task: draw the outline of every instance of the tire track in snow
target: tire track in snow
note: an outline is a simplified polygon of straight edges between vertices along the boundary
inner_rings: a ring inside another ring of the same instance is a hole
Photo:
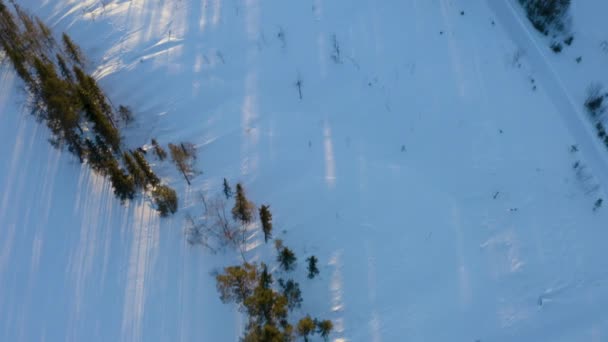
[[[329,188],[334,188],[336,181],[336,170],[334,154],[333,142],[332,137],[331,128],[327,120],[325,120],[324,125],[323,131],[324,141],[324,148],[325,170],[325,179],[327,184]]]
[[[560,115],[567,129],[574,138],[579,146],[580,151],[585,157],[588,166],[592,169],[594,174],[604,189],[608,182],[608,162],[604,148],[597,140],[591,124],[582,109],[582,103],[578,106],[567,90],[561,78],[550,62],[547,56],[535,37],[530,27],[522,18],[510,0],[487,0],[488,7],[494,12],[499,22],[517,46],[526,50],[526,56],[531,66],[538,75],[537,79],[543,82],[543,90],[555,106],[556,110]]]
[[[460,97],[465,97],[466,93],[466,79],[463,74],[462,65],[462,61],[461,54],[457,46],[454,42],[453,35],[448,41],[448,46],[451,58],[452,63],[452,67],[455,72],[456,77],[458,82],[456,85],[458,89]],[[445,1],[447,0],[442,0],[440,5],[441,9],[441,13],[447,29],[446,31],[449,33],[454,33],[453,25],[448,7],[452,7]]]

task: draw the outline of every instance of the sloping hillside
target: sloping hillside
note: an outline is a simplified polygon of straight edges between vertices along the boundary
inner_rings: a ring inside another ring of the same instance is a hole
[[[183,217],[200,213],[199,193],[220,193],[223,179],[244,184],[253,202],[272,205],[276,235],[290,245],[302,259],[314,253],[320,260],[320,279],[311,281],[298,274],[305,300],[300,313],[317,313],[334,321],[333,341],[604,341],[607,335],[608,274],[605,253],[607,207],[593,208],[608,186],[608,150],[598,138],[583,105],[591,82],[608,82],[608,55],[602,15],[608,6],[598,1],[575,1],[571,9],[574,43],[557,55],[550,50],[548,39],[534,30],[515,0],[300,1],[210,0],[45,0],[21,0],[20,5],[45,19],[58,32],[67,31],[89,57],[89,67],[114,103],[129,104],[135,112],[135,122],[124,131],[128,145],[149,147],[151,137],[162,143],[189,141],[198,146],[198,168],[202,171],[189,186],[169,162],[156,162],[155,171],[180,194],[181,208],[175,216],[160,220],[151,205],[141,198],[121,206],[106,181],[47,143],[48,132],[27,113],[19,81],[5,62],[0,71],[0,311],[0,341],[235,341],[244,323],[240,313],[219,301],[211,272],[239,261],[236,252],[214,254],[186,243]],[[275,263],[258,228],[251,231],[246,257]]]

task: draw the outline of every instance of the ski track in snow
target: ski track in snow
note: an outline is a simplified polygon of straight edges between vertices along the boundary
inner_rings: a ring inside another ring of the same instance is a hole
[[[604,188],[608,183],[607,158],[582,110],[582,97],[566,79],[567,65],[552,56],[511,0],[484,1],[434,0],[332,2],[321,0],[287,3],[276,0],[130,0],[44,1],[24,0],[22,6],[46,18],[58,32],[66,30],[91,58],[88,66],[115,103],[134,107],[138,121],[124,132],[129,146],[147,145],[153,136],[165,143],[191,140],[198,148],[200,171],[189,188],[168,163],[153,162],[160,176],[179,191],[182,211],[170,219],[159,219],[145,199],[122,205],[114,198],[108,181],[79,166],[73,157],[48,147],[46,129],[26,113],[15,75],[3,66],[0,79],[0,136],[10,142],[0,145],[0,341],[236,341],[246,323],[241,313],[218,300],[211,272],[238,261],[239,256],[229,252],[213,255],[188,245],[183,236],[183,214],[199,210],[198,192],[215,193],[225,176],[231,183],[242,182],[256,204],[271,203],[277,233],[298,255],[298,274],[305,300],[297,315],[309,313],[333,319],[332,341],[449,341],[602,341],[608,332],[608,298],[605,250],[604,211],[590,212],[594,199],[578,181],[571,167],[574,157],[583,161]],[[251,260],[274,263],[274,255],[265,249],[257,223],[248,227],[246,254]],[[319,257],[322,275],[311,281],[303,277],[304,259],[313,253]],[[521,69],[505,65],[504,60],[517,49],[525,50]],[[580,44],[596,44],[582,28]],[[531,75],[538,80],[539,90],[528,90]],[[340,49],[339,59],[333,60],[335,36]],[[575,142],[580,148],[580,156],[567,152]],[[302,99],[298,97],[297,80],[302,81]],[[601,60],[586,52],[585,60]]]

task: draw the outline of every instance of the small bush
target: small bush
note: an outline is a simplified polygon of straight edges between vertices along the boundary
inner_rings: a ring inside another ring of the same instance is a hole
[[[598,210],[601,206],[603,202],[603,200],[604,199],[600,198],[595,201],[593,211],[594,211]]]
[[[596,117],[603,112],[604,108],[603,107],[603,103],[605,95],[602,94],[602,89],[601,85],[597,84],[592,84],[588,89],[588,95],[584,105],[590,114],[594,117]]]
[[[561,44],[562,43],[555,42],[550,45],[551,50],[555,53],[559,53],[561,52],[563,48]]]

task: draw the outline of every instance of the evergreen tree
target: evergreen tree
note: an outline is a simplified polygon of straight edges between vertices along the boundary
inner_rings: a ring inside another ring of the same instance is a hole
[[[271,206],[267,205],[262,205],[259,210],[259,214],[262,225],[262,228],[264,235],[265,242],[268,242],[268,239],[272,237],[272,215],[269,208]]]
[[[82,66],[84,61],[84,58],[82,53],[80,49],[71,39],[66,33],[62,33],[62,39],[66,53],[68,54],[74,63],[78,64]]]
[[[226,178],[224,178],[223,181],[223,192],[226,198],[227,199],[228,199],[233,195],[232,190]]]
[[[156,175],[152,170],[150,166],[144,156],[142,152],[138,150],[132,152],[134,158],[137,164],[144,174],[145,178],[147,184],[154,186],[156,186],[161,183],[159,179]]]
[[[145,188],[146,184],[147,184],[146,175],[133,158],[129,152],[123,152],[123,158],[124,162],[129,173],[132,177],[135,184],[137,188]]]
[[[290,279],[286,283],[283,279],[279,279],[279,285],[282,291],[282,294],[287,298],[289,311],[295,308],[300,308],[302,301],[301,291],[298,283]]]
[[[313,279],[315,276],[319,274],[319,270],[317,266],[318,259],[317,259],[314,255],[308,258],[307,257],[308,267],[308,277],[309,279]]]
[[[87,158],[89,164],[92,169],[98,172],[103,172],[104,168],[104,160],[103,156],[98,149],[98,148],[94,142],[87,138],[85,141],[85,146]]]
[[[272,276],[268,271],[267,265],[264,263],[261,264],[262,271],[260,275],[260,282],[259,286],[261,286],[265,288],[270,288],[273,282]]]
[[[169,187],[164,185],[159,185],[154,189],[152,194],[153,198],[161,217],[165,217],[175,213],[178,207],[178,200],[177,195],[175,191]]]
[[[275,325],[286,319],[288,314],[287,303],[287,299],[279,293],[269,288],[265,288],[261,286],[257,286],[253,291],[253,293],[245,299],[243,303],[249,316],[250,325],[261,326],[266,324]]]
[[[84,73],[80,68],[74,66],[74,73],[78,82],[77,88],[80,99],[87,117],[93,124],[93,130],[101,136],[114,151],[120,151],[120,134],[111,121],[111,114],[109,117],[106,112],[109,106],[105,101],[103,94],[92,78]]]
[[[309,342],[309,336],[315,333],[315,323],[312,318],[308,315],[307,315],[299,321],[296,328],[297,334],[303,338],[305,342]]]
[[[234,219],[239,221],[243,224],[246,224],[252,222],[254,217],[253,211],[255,207],[252,202],[247,199],[244,189],[239,182],[236,187],[235,204],[232,210],[232,214]]]
[[[265,264],[259,268],[254,264],[244,263],[243,265],[226,267],[223,273],[216,276],[216,283],[220,298],[225,303],[232,302],[238,304],[240,309],[247,314],[247,321],[244,334],[241,340],[251,342],[281,342],[294,341],[294,328],[289,322],[289,314],[296,302],[298,307],[301,302],[301,295],[298,284],[291,280],[287,282],[279,281],[282,291],[279,292],[272,288],[272,279]],[[325,322],[322,329],[317,330],[317,322],[308,315],[300,321],[296,328],[297,334],[305,339],[319,331],[327,331],[322,336],[326,337],[331,329],[331,321],[328,330]]]
[[[73,83],[73,79],[71,71],[67,65],[66,61],[65,60],[60,54],[56,54],[56,56],[58,64],[61,74],[65,80],[66,80],[71,83]]]
[[[328,337],[331,332],[333,328],[333,323],[329,320],[324,320],[322,321],[317,321],[316,324],[317,330],[316,330],[323,338],[326,342],[328,339]]]
[[[40,18],[36,17],[34,18],[38,26],[38,29],[43,39],[46,40],[46,45],[48,49],[50,49],[54,47],[56,43],[51,30]]]
[[[296,268],[295,267],[295,266],[297,259],[294,253],[289,248],[285,247],[283,247],[280,251],[278,255],[277,260],[282,268],[286,271],[291,271]]]
[[[247,330],[242,340],[244,342],[281,342],[290,341],[290,339],[285,339],[284,334],[274,325],[268,324],[263,325],[265,326],[258,326],[256,325],[248,329]]]
[[[133,199],[135,194],[135,183],[132,177],[114,163],[111,166],[109,170],[110,174],[110,178],[113,186],[115,195],[123,201],[127,199]]]

